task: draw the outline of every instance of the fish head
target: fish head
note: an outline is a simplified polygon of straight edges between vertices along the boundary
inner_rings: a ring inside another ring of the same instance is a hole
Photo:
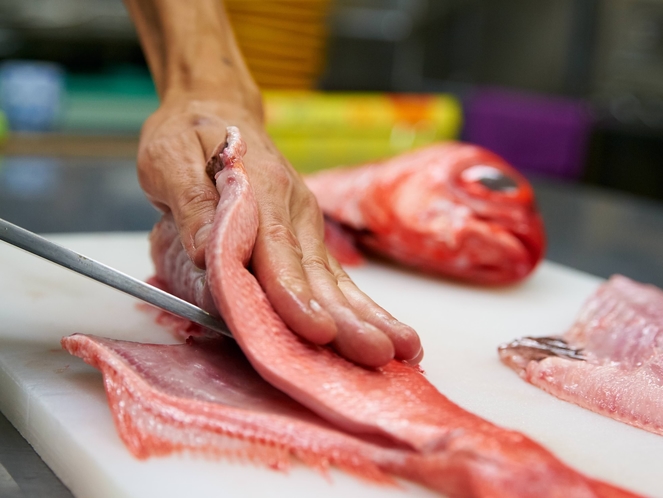
[[[475,145],[453,142],[437,145],[418,151],[383,176],[384,180],[376,184],[372,195],[366,198],[364,205],[370,231],[366,245],[412,265],[478,283],[510,283],[521,279],[530,273],[543,256],[545,244],[543,223],[536,207],[533,189],[527,180],[498,155]]]
[[[467,144],[467,148],[452,169],[450,176],[450,188],[454,191],[456,198],[464,203],[471,209],[476,220],[507,231],[520,241],[526,249],[533,267],[543,257],[545,246],[545,232],[543,222],[536,205],[533,188],[526,178],[499,156],[483,148]]]

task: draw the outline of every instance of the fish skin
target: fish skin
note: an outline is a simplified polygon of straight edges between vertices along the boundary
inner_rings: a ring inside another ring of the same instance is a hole
[[[325,215],[346,227],[359,245],[368,250],[421,270],[475,283],[493,285],[517,282],[531,273],[543,256],[545,245],[543,222],[536,209],[533,191],[527,180],[498,156],[478,146],[457,142],[446,142],[403,154],[385,161],[352,168],[338,168],[319,172],[305,178]],[[494,175],[511,183],[513,188],[505,190],[494,190],[477,181],[482,177]]]
[[[500,359],[525,380],[559,398],[608,417],[663,436],[663,291],[653,286],[643,285],[620,275],[615,275],[599,287],[583,306],[575,323],[560,339],[570,351],[579,352],[583,359],[576,359],[558,350],[547,354],[535,353],[521,339],[499,347]]]
[[[462,409],[437,391],[417,369],[403,362],[393,361],[380,369],[366,369],[345,360],[326,347],[315,346],[292,333],[274,311],[254,276],[246,269],[257,231],[257,209],[241,160],[244,147],[236,130],[230,130],[227,146],[221,156],[222,168],[216,172],[216,183],[221,197],[210,240],[213,251],[207,251],[207,282],[220,312],[247,358],[262,378],[338,428],[356,434],[384,437],[409,448],[418,465],[412,465],[404,476],[433,488],[461,496],[603,496],[594,491],[594,483],[563,464],[541,446],[519,433],[500,428]],[[158,275],[167,285],[169,275]],[[403,472],[388,468],[391,473]],[[607,485],[605,489],[618,490]],[[170,266],[157,264],[157,268]]]

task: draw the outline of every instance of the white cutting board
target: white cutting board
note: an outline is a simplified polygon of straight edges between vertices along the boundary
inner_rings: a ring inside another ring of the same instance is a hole
[[[407,483],[400,489],[371,485],[334,470],[329,479],[298,464],[287,474],[236,462],[207,460],[188,455],[138,461],[131,456],[118,438],[106,402],[100,373],[59,349],[60,337],[77,332],[129,340],[166,343],[174,341],[169,333],[154,323],[152,315],[140,310],[134,299],[6,245],[0,244],[0,409],[77,497],[245,497],[260,496],[296,498],[315,494],[316,498],[344,496],[436,496],[421,487]],[[506,289],[482,289],[419,276],[414,273],[374,264],[349,271],[360,287],[401,320],[415,327],[422,337],[426,352],[424,367],[432,383],[461,406],[503,426],[518,429],[549,448],[564,461],[587,474],[648,495],[663,497],[663,438],[608,419],[559,400],[525,383],[497,360],[496,345],[523,335],[555,335],[569,326],[582,303],[601,281],[596,278],[546,261],[526,283]],[[52,237],[55,241],[142,279],[148,277],[152,271],[145,234],[102,234]]]

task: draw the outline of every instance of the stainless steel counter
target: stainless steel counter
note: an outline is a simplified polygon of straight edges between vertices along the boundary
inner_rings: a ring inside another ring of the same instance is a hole
[[[64,160],[37,158],[5,158],[0,164],[0,217],[31,230],[44,233],[149,230],[159,216],[146,200],[136,181],[133,163],[129,161],[95,160]],[[611,191],[541,179],[533,179],[549,240],[547,259],[603,277],[616,273],[663,287],[663,204]],[[0,497],[43,498],[58,498],[71,497],[70,493],[0,413]]]
[[[5,498],[71,498],[72,496],[70,492],[45,464],[23,437],[19,434],[5,417],[0,412],[0,497]]]

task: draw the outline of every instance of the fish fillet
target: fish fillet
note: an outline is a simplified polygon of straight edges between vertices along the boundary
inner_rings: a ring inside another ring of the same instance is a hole
[[[123,440],[132,453],[139,458],[187,450],[210,454],[257,460],[276,468],[288,467],[291,454],[312,466],[323,469],[331,464],[368,478],[386,481],[390,478],[375,466],[373,453],[383,449],[342,433],[313,413],[264,381],[250,365],[234,342],[223,338],[192,338],[182,345],[161,345],[136,343],[76,334],[61,340],[65,349],[101,371],[116,425]]]
[[[560,398],[614,419],[658,434],[663,435],[663,291],[653,286],[640,284],[620,275],[615,275],[602,285],[585,303],[576,322],[561,338],[523,338],[501,346],[499,352],[502,361],[518,373],[523,379]]]

